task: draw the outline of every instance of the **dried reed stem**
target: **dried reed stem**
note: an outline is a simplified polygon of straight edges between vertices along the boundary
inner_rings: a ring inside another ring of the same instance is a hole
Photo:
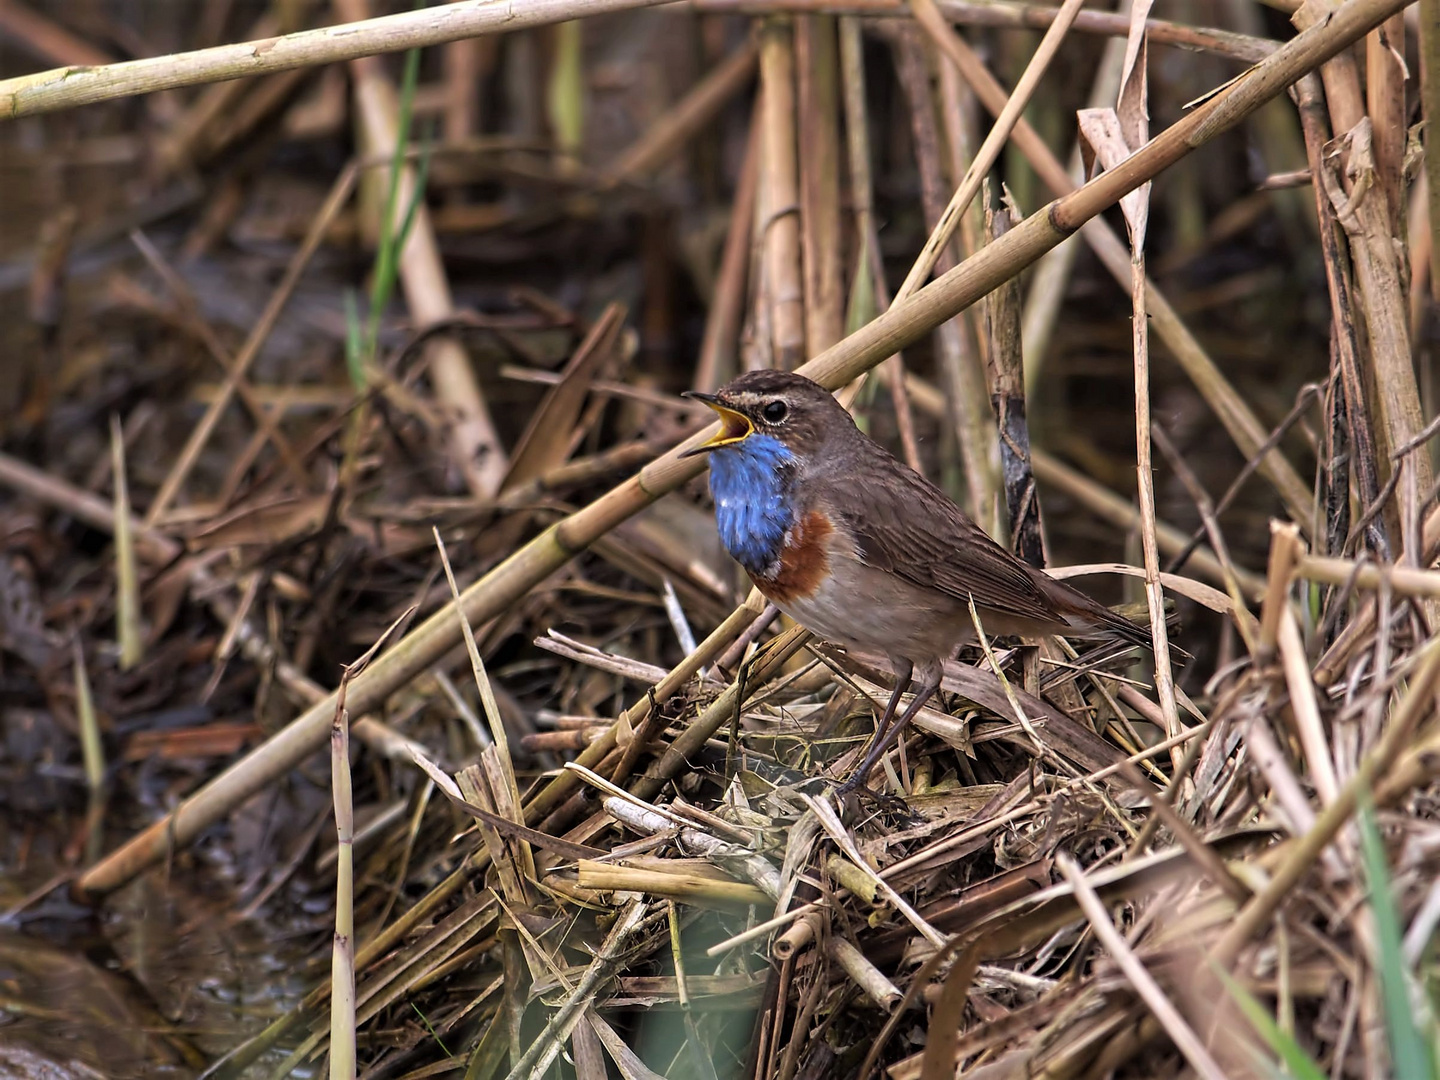
[[[125,453],[125,440],[119,417],[112,414],[110,424],[114,502],[116,585],[116,617],[120,670],[131,670],[143,657],[144,645],[141,621],[140,588],[134,538],[134,524],[131,517]]]
[[[744,913],[752,906],[767,906],[773,902],[764,892],[752,885],[736,882],[717,881],[703,875],[626,866],[584,859],[578,863],[579,887],[592,890],[642,893],[689,905],[715,910]]]
[[[796,133],[795,53],[791,29],[786,19],[770,18],[761,27],[760,61],[763,105],[763,133],[761,157],[761,202],[765,216],[760,225],[770,306],[771,342],[775,366],[787,370],[796,368],[806,356],[804,293],[800,228],[800,204]]]
[[[1039,499],[1030,462],[1030,438],[1027,420],[1021,335],[1021,310],[1019,280],[1013,278],[987,297],[986,320],[990,340],[988,371],[992,403],[996,417],[1007,515],[1007,534],[1012,551],[1030,564],[1039,568],[1045,566]],[[1009,207],[1003,207],[992,214],[991,235],[997,239],[1014,224]]]
[[[0,81],[0,118],[14,118],[163,90],[343,61],[371,55],[445,43],[487,33],[507,33],[596,14],[653,6],[665,0],[529,0],[521,5],[485,0],[459,0],[449,4],[265,39],[90,68],[65,67]]]
[[[644,902],[632,902],[623,909],[591,964],[587,968],[573,992],[551,1018],[544,1030],[515,1062],[505,1080],[538,1080],[546,1074],[565,1041],[583,1017],[585,1008],[589,1005],[623,958],[631,937],[639,927],[646,911]]]
[[[1440,0],[1420,0],[1420,94],[1423,119],[1426,125],[1425,154],[1424,162],[1430,242],[1430,295],[1433,300],[1440,301],[1440,219],[1440,151],[1436,126],[1440,121]]]
[[[1375,170],[1378,189],[1383,195],[1389,220],[1397,226],[1403,220],[1402,169],[1407,131],[1406,117],[1405,23],[1403,15],[1394,15],[1366,37],[1366,55],[1367,107],[1374,131]]]
[[[829,16],[798,16],[795,25],[795,45],[799,147],[799,189],[807,356],[816,356],[840,340],[844,332],[844,293],[841,260],[841,153],[839,127],[839,63],[836,20]]]
[[[856,986],[885,1013],[893,1012],[904,998],[903,992],[872,963],[850,942],[843,937],[832,936],[826,940],[825,950],[829,957],[836,962]]]
[[[1197,51],[1211,52],[1248,63],[1259,63],[1279,46],[1278,42],[1241,33],[1147,18],[1146,31],[1150,42]],[[946,21],[960,25],[999,28],[1045,30],[1058,18],[1058,7],[1007,0],[935,0]],[[762,14],[778,12],[830,13],[848,17],[908,16],[907,0],[693,0],[699,10]],[[1089,10],[1080,12],[1073,25],[1077,31],[1123,38],[1129,35],[1130,21],[1125,13]]]
[[[1316,203],[1318,231],[1332,314],[1332,344],[1338,384],[1336,391],[1343,402],[1348,450],[1362,508],[1375,504],[1380,492],[1376,446],[1365,382],[1361,372],[1361,352],[1351,292],[1350,277],[1343,259],[1334,208],[1326,192],[1324,178],[1328,167],[1324,157],[1327,134],[1327,123],[1320,77],[1311,72],[1296,84],[1296,99]],[[1366,529],[1367,546],[1389,556],[1389,545],[1381,522]],[[1327,553],[1336,556],[1345,554],[1337,548]]]

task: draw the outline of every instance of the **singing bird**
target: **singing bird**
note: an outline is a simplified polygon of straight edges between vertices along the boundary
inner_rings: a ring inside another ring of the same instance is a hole
[[[708,453],[717,526],[723,544],[770,603],[818,636],[846,647],[886,655],[895,674],[896,684],[861,765],[841,789],[844,793],[863,786],[871,769],[940,685],[944,662],[976,636],[968,604],[972,596],[986,634],[1116,638],[1149,648],[1149,631],[1022,561],[994,541],[943,492],[860,431],[847,411],[819,384],[793,373],[763,370],[743,374],[714,394],[689,392],[720,415],[721,431],[688,454]],[[904,714],[895,720],[898,703],[913,678],[918,688]]]

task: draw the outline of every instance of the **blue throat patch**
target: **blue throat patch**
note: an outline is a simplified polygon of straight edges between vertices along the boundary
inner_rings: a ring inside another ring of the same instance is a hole
[[[712,451],[710,457],[710,488],[715,501],[717,527],[726,550],[750,573],[763,576],[780,556],[786,534],[796,517],[790,494],[790,466],[795,456],[783,443],[769,435],[752,435],[738,443]]]

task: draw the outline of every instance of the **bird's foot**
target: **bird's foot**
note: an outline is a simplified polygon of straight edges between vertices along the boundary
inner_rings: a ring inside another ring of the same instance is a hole
[[[870,816],[879,816],[888,823],[904,825],[913,824],[918,818],[904,798],[883,790],[870,789],[864,782],[864,778],[857,774],[835,788],[836,799],[842,811],[842,820],[853,820],[863,812]]]

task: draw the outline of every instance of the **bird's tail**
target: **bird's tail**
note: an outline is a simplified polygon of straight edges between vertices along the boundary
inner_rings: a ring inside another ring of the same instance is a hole
[[[1153,649],[1152,635],[1149,625],[1137,622],[1118,612],[1105,608],[1104,615],[1100,620],[1099,629],[1110,632],[1115,636],[1129,643],[1141,646],[1147,649]],[[1167,613],[1167,624],[1174,616],[1174,612]]]
[[[1085,596],[1080,610],[1071,615],[1068,621],[1077,632],[1086,636],[1112,638],[1153,651],[1152,633],[1142,605],[1137,613],[1141,621],[1132,618],[1127,614],[1105,606]],[[1177,613],[1172,602],[1167,601],[1166,624],[1170,630],[1179,626]],[[1177,649],[1177,655],[1188,655]]]

